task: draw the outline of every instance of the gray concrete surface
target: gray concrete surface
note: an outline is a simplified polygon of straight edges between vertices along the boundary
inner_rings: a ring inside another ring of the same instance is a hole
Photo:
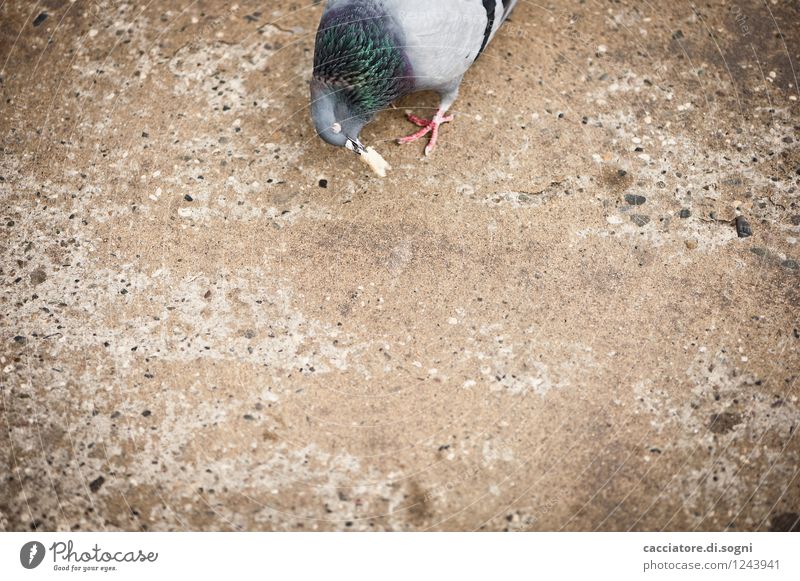
[[[796,526],[800,505],[798,423],[799,297],[798,4],[784,0],[675,3],[573,1],[520,4],[512,19],[467,78],[434,157],[422,159],[422,145],[395,146],[392,139],[410,131],[402,111],[429,112],[436,96],[417,94],[382,114],[363,134],[395,167],[386,180],[373,179],[353,157],[316,140],[307,112],[307,83],[319,6],[306,2],[10,0],[0,4],[0,229],[0,528],[4,530],[785,530]],[[746,219],[753,236],[737,237],[736,216]]]

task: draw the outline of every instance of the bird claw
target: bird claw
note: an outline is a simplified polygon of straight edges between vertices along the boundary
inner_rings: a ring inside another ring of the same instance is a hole
[[[436,115],[431,119],[424,119],[409,113],[408,118],[412,123],[422,128],[420,130],[412,134],[397,140],[398,144],[406,144],[416,141],[429,133],[431,134],[429,141],[425,149],[425,155],[427,156],[431,154],[435,148],[438,137],[439,127],[441,124],[449,122],[453,120],[453,115],[445,116]]]

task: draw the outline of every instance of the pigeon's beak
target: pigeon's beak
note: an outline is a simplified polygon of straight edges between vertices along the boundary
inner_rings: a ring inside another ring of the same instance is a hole
[[[352,151],[358,155],[362,155],[366,151],[366,147],[358,140],[358,138],[353,139],[348,137],[344,147],[351,151]]]

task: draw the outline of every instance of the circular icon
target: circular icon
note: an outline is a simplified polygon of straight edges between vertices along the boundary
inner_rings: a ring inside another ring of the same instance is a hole
[[[43,544],[37,541],[31,541],[23,545],[20,551],[20,561],[23,567],[27,569],[33,569],[40,565],[44,558],[45,554],[45,548]]]

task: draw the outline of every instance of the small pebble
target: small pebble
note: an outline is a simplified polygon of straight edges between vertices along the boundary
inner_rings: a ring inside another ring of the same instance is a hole
[[[738,216],[735,220],[735,225],[738,237],[743,238],[748,237],[752,235],[752,230],[749,224],[746,219],[742,216]]]
[[[327,188],[328,184],[328,180],[326,179],[320,179],[318,183],[319,187],[324,189]]]
[[[687,239],[685,242],[686,247],[691,250],[696,249],[698,245],[698,242],[694,239]]]
[[[193,197],[191,195],[187,194],[184,196],[184,200],[188,202],[192,202],[193,201]]]
[[[642,227],[649,223],[650,220],[649,216],[638,214],[631,214],[630,218],[637,226]]]
[[[781,265],[786,268],[790,269],[797,270],[800,266],[797,261],[790,259],[782,262]]]
[[[33,21],[33,26],[36,27],[40,26],[48,17],[49,15],[45,12],[41,12]]]
[[[679,211],[679,218],[683,219],[687,219],[691,216],[691,212],[688,208],[684,208]]]
[[[44,282],[47,277],[45,272],[41,269],[37,269],[30,273],[30,280],[33,285],[38,285]]]
[[[101,488],[105,481],[105,479],[103,476],[99,476],[99,477],[89,483],[89,487],[91,492],[95,493]]]
[[[646,197],[640,195],[630,194],[625,194],[624,198],[627,204],[635,206],[642,205],[646,202]]]

